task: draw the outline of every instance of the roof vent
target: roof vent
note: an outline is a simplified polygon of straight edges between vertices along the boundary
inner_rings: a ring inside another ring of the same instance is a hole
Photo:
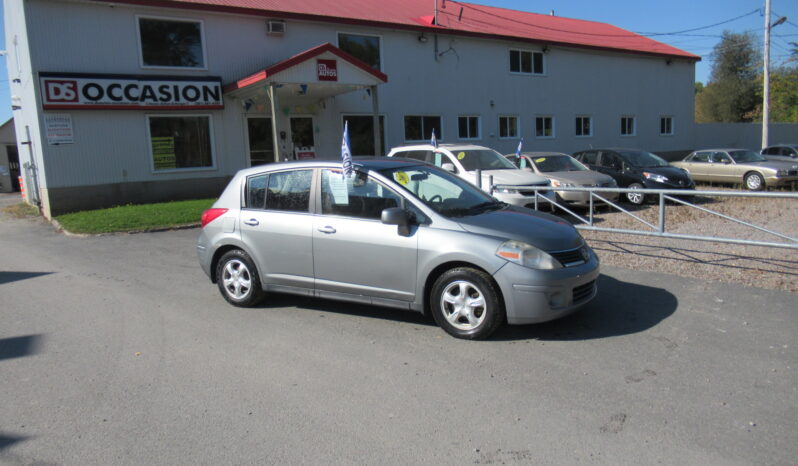
[[[281,36],[285,34],[286,30],[286,25],[284,21],[278,20],[267,20],[267,34],[270,35]]]

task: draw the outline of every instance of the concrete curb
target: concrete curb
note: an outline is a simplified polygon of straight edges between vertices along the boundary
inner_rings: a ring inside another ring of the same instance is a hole
[[[126,231],[103,233],[93,234],[72,232],[64,228],[54,217],[50,222],[57,232],[63,233],[66,236],[80,238],[108,236],[131,234],[152,233],[190,229],[199,228],[200,224],[199,222],[168,227],[139,230]]]

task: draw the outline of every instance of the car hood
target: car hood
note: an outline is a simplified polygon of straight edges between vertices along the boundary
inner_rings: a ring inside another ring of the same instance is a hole
[[[548,179],[525,170],[517,169],[497,169],[493,170],[482,170],[482,180],[483,186],[487,186],[489,182],[489,177],[492,176],[494,185],[509,185],[513,186],[524,185],[545,185],[549,184]],[[473,182],[475,179],[475,171],[470,171],[468,180]]]
[[[785,162],[794,164],[798,163],[798,159],[785,155],[763,155],[768,161],[781,162]]]
[[[758,162],[752,162],[737,164],[742,165],[760,167],[769,168],[775,170],[784,169],[793,170],[798,169],[798,163],[794,162],[770,161],[762,161]]]
[[[663,175],[672,181],[679,181],[690,182],[690,177],[683,168],[672,166],[668,166],[664,167],[636,167],[636,171],[640,173],[647,172]]]
[[[564,183],[567,183],[590,187],[610,183],[613,179],[607,175],[592,171],[564,171],[560,172],[548,172],[544,175],[549,178],[558,180]]]
[[[456,219],[462,228],[470,232],[478,234],[522,241],[549,252],[573,249],[580,247],[584,242],[577,230],[570,224],[555,216],[520,207],[508,206],[503,209]]]

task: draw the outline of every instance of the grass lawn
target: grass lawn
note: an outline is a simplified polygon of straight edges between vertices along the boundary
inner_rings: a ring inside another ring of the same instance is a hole
[[[175,227],[199,222],[202,212],[210,207],[216,199],[203,199],[199,200],[179,201],[151,204],[118,206],[112,208],[72,213],[55,217],[65,230],[74,233],[85,233],[92,234],[118,232],[130,232]]]

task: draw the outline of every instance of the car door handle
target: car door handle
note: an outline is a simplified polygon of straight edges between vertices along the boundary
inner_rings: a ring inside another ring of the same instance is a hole
[[[244,224],[252,226],[256,226],[259,225],[259,221],[257,219],[253,218],[252,219],[246,220],[243,221]]]
[[[330,226],[327,226],[319,228],[318,227],[318,231],[322,233],[329,234],[336,233],[336,229]]]

